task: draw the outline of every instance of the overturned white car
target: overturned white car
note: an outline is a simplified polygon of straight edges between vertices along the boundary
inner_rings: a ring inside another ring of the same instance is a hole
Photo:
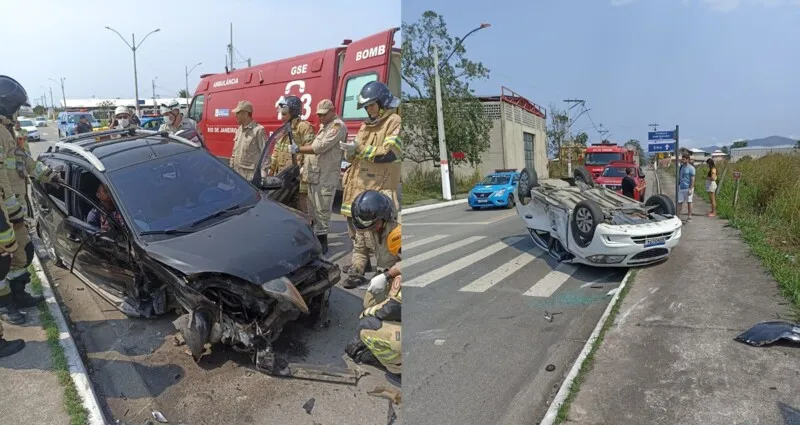
[[[561,262],[578,263],[601,267],[634,267],[658,262],[667,258],[680,239],[682,222],[675,214],[675,205],[669,197],[660,194],[651,196],[643,203],[633,200],[592,182],[573,185],[560,181],[538,183],[535,173],[523,168],[519,182],[517,212],[524,222],[535,244]]]

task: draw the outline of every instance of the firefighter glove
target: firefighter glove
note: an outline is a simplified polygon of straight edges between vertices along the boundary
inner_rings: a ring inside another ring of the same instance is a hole
[[[355,153],[357,146],[357,145],[356,141],[343,141],[339,143],[340,148],[349,154],[351,154]]]
[[[372,278],[368,286],[367,291],[373,294],[379,294],[385,292],[388,282],[388,277],[386,273],[382,273]]]

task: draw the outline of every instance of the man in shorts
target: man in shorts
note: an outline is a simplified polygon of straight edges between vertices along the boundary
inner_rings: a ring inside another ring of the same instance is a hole
[[[678,217],[683,213],[683,203],[687,203],[688,213],[686,221],[691,223],[692,217],[692,201],[694,189],[696,171],[691,162],[691,154],[684,152],[681,157],[681,166],[679,175],[678,208]]]

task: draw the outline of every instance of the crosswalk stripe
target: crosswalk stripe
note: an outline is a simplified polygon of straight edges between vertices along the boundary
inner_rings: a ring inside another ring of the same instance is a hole
[[[550,297],[560,286],[566,282],[577,269],[577,267],[571,264],[562,263],[535,284],[527,291],[522,295],[536,297]]]
[[[485,238],[485,236],[474,236],[458,241],[452,243],[408,258],[403,260],[403,269],[409,270],[411,266],[459,248],[470,244]]]
[[[520,270],[537,259],[536,253],[540,252],[539,248],[534,248],[532,252],[525,251],[509,262],[504,264],[500,267],[487,273],[464,287],[459,291],[470,292],[483,292]]]
[[[420,246],[448,237],[448,235],[434,235],[434,236],[427,238],[415,241],[408,244],[403,244],[402,248],[407,252],[408,249],[412,249],[416,247]],[[408,237],[403,236],[404,239]]]
[[[403,286],[420,287],[426,286],[432,282],[436,281],[467,267],[472,265],[514,244],[524,238],[520,237],[514,237],[494,244],[465,257],[459,259],[420,276],[403,283]]]

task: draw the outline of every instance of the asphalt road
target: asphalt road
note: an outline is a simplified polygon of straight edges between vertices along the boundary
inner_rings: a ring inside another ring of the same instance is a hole
[[[40,248],[38,254],[55,286],[72,326],[72,332],[86,361],[95,390],[111,423],[138,425],[151,418],[152,410],[160,410],[171,423],[201,425],[210,424],[351,424],[355,425],[400,424],[402,416],[397,406],[391,407],[388,400],[366,394],[377,387],[391,387],[382,371],[371,367],[357,366],[368,373],[355,387],[321,382],[273,378],[255,371],[250,358],[220,345],[212,347],[212,354],[204,357],[198,366],[185,351],[186,346],[175,346],[173,337],[177,332],[172,322],[178,317],[173,314],[150,320],[127,318],[66,270],[54,266]],[[330,324],[327,328],[294,326],[285,330],[275,347],[293,362],[342,368],[353,367],[343,350],[354,335],[363,296],[362,290],[347,291],[338,287],[333,291],[329,313]],[[349,259],[350,243],[342,217],[335,214],[330,237],[330,257],[342,265]],[[48,148],[57,137],[55,128],[42,128],[41,132],[48,141],[29,143],[34,157]],[[302,407],[312,399],[314,406],[310,414]],[[388,420],[392,411],[398,417],[393,423]]]
[[[561,265],[534,246],[515,210],[471,210],[466,204],[407,216],[404,220],[404,367],[405,421],[416,425],[483,424],[512,425],[537,424],[543,417],[549,404],[611,299],[607,294],[621,282],[625,271]],[[545,319],[545,312],[554,313],[552,322]],[[546,371],[547,365],[555,365],[555,371]]]

